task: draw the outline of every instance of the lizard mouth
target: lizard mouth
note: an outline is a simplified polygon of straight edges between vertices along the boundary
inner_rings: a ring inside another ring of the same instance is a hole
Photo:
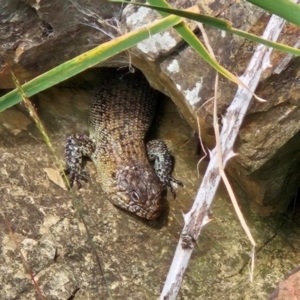
[[[154,219],[158,218],[161,214],[161,209],[159,206],[159,209],[152,211],[151,211],[147,213],[148,215],[147,219]]]
[[[149,208],[145,208],[134,206],[130,206],[126,209],[137,215],[140,217],[147,219],[155,219],[159,217],[161,213],[161,206],[159,205]]]
[[[109,197],[109,199],[113,204],[122,209],[124,209],[142,218],[149,219],[155,219],[159,217],[161,213],[161,206],[159,202],[153,202],[149,205],[145,205],[145,203],[138,203],[128,200],[127,195],[125,194],[119,193],[116,195],[112,195],[114,196]]]

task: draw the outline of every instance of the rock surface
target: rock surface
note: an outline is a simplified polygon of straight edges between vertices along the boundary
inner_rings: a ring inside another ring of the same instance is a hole
[[[46,170],[55,169],[54,160],[35,125],[27,114],[15,107],[0,114],[0,178],[1,212],[0,299],[38,299],[37,290],[31,283],[30,274],[34,277],[43,295],[48,299],[84,299],[109,299],[109,291],[114,299],[157,299],[166,276],[183,223],[182,214],[190,209],[200,180],[196,171],[195,141],[190,137],[191,129],[178,115],[177,108],[193,129],[197,130],[196,114],[200,119],[202,139],[210,148],[215,144],[212,128],[211,103],[206,101],[213,96],[215,72],[172,31],[151,37],[130,51],[130,60],[144,72],[153,86],[170,96],[177,106],[167,103],[165,109],[167,118],[163,119],[157,134],[167,142],[176,158],[175,175],[185,183],[185,189],[179,191],[177,201],[170,200],[168,213],[156,222],[144,222],[117,209],[104,199],[96,184],[93,166],[88,161],[87,166],[92,175],[90,182],[81,190],[76,192],[75,200],[47,177]],[[273,67],[266,71],[257,93],[269,101],[265,104],[254,103],[245,121],[236,145],[239,155],[231,161],[228,170],[241,189],[237,190],[244,214],[258,245],[254,283],[249,283],[248,267],[250,247],[222,187],[212,208],[213,220],[202,231],[178,299],[266,299],[286,273],[299,264],[299,212],[296,208],[294,218],[284,214],[271,218],[257,217],[251,208],[258,207],[259,212],[266,214],[285,210],[300,181],[299,128],[299,60],[295,60],[286,68],[279,68],[285,54],[274,53],[271,62]],[[12,67],[20,81],[24,82],[89,49],[119,34],[143,25],[135,20],[148,22],[159,15],[143,8],[129,7],[124,10],[119,28],[114,30],[112,18],[120,18],[120,5],[94,0],[53,1],[39,0],[2,0],[0,4],[0,53]],[[37,96],[36,106],[60,158],[62,157],[66,135],[77,131],[81,132],[85,125],[94,74],[89,72],[61,85],[48,90]],[[263,12],[242,1],[235,3],[228,0],[200,1],[202,12],[232,20],[235,27],[261,34],[269,18]],[[212,29],[205,28],[220,63],[236,74],[242,74],[254,50],[254,44]],[[221,78],[219,86],[219,113],[221,117],[233,97],[236,87]],[[300,30],[287,24],[279,41],[292,45],[296,43]],[[7,69],[1,68],[0,73],[0,88],[5,89],[14,87]],[[128,52],[111,60],[106,66],[120,66],[128,63]],[[185,8],[194,5],[197,1],[173,1],[172,6]],[[83,214],[89,233],[78,213],[78,209]],[[189,23],[200,37],[195,24]],[[201,165],[202,174],[206,165]]]
[[[0,300],[21,299],[25,300],[40,299],[29,275],[33,276],[43,296],[49,300],[73,299],[78,300],[110,299],[109,291],[112,299],[156,300],[162,288],[183,224],[182,214],[190,209],[206,165],[205,161],[199,166],[200,177],[197,176],[197,163],[199,158],[196,154],[197,141],[191,136],[191,127],[179,116],[176,106],[167,99],[159,108],[164,112],[159,122],[158,129],[153,129],[151,136],[165,140],[176,159],[174,176],[184,182],[185,188],[179,190],[175,201],[167,194],[168,206],[165,215],[156,221],[143,221],[116,208],[105,198],[97,184],[94,166],[88,161],[86,166],[91,175],[89,182],[75,192],[75,198],[50,180],[44,170],[56,169],[56,163],[35,124],[25,111],[13,107],[0,114],[0,192],[1,196],[0,233]],[[265,300],[273,292],[276,285],[299,261],[299,207],[295,209],[293,219],[289,214],[271,218],[261,218],[245,209],[244,214],[257,243],[254,283],[250,284],[248,266],[251,247],[237,219],[222,185],[212,207],[212,221],[205,226],[198,241],[181,289],[178,299]],[[75,78],[41,93],[35,98],[35,104],[58,156],[62,160],[66,137],[73,132],[85,133],[91,94],[98,76],[96,71],[91,70]],[[243,208],[249,203],[241,197]],[[78,210],[85,221],[79,216]]]
[[[287,277],[285,280],[280,283],[278,287],[272,295],[271,294],[270,300],[296,300],[300,299],[300,268],[299,266],[293,270]]]
[[[21,82],[25,82],[34,77],[81,53],[122,33],[144,26],[159,17],[158,13],[145,8],[128,6],[122,11],[120,5],[102,1],[68,0],[64,1],[52,0],[50,5],[48,0],[5,0],[0,2],[1,21],[0,32],[0,53],[10,65]],[[269,101],[265,104],[254,103],[245,122],[236,146],[236,151],[239,155],[231,160],[228,170],[236,182],[237,190],[241,189],[253,203],[252,207],[258,209],[264,214],[284,211],[289,204],[299,185],[300,179],[299,131],[300,127],[297,117],[299,113],[299,99],[298,95],[299,77],[299,64],[296,59],[286,68],[281,66],[287,57],[284,53],[273,52],[271,59],[271,67],[266,70],[257,93]],[[152,86],[169,96],[175,103],[181,113],[194,130],[198,131],[197,118],[201,127],[201,135],[204,142],[208,147],[214,147],[214,135],[212,125],[212,103],[208,101],[214,94],[214,85],[215,71],[211,68],[189,47],[185,44],[174,30],[155,35],[140,43],[135,48],[103,63],[107,66],[121,66],[128,63],[128,59],[144,72]],[[233,2],[229,0],[210,0],[199,2],[200,11],[229,20],[239,29],[246,30],[256,34],[262,34],[269,17],[261,10],[244,1]],[[254,44],[216,29],[205,28],[211,44],[220,63],[234,73],[239,75],[243,73],[255,48]],[[221,117],[232,100],[236,86],[221,77],[218,90],[219,98],[219,113]],[[279,41],[291,45],[299,43],[299,28],[289,24],[284,29]],[[8,69],[4,67],[0,71],[0,88],[12,88],[13,84]],[[178,8],[186,8],[195,5],[197,1],[189,1],[173,0],[171,5]],[[190,26],[201,40],[203,40],[195,23],[189,22]]]
[[[252,203],[252,208],[258,209],[262,214],[280,213],[286,209],[298,189],[300,181],[300,146],[299,142],[300,126],[298,121],[300,102],[298,95],[299,91],[300,70],[298,60],[294,60],[287,68],[282,70],[281,65],[288,56],[274,51],[271,57],[271,65],[263,74],[257,94],[269,102],[262,104],[254,103],[245,121],[236,146],[236,151],[239,155],[231,160],[227,168],[230,174],[235,180],[237,190],[242,189]],[[172,42],[167,43],[172,54],[164,57],[159,41],[164,40],[161,36],[156,42],[155,36],[148,40],[149,47],[145,47],[146,41],[138,45],[132,60],[147,76],[151,84],[171,97],[191,126],[198,131],[197,118],[198,117],[203,141],[210,148],[214,146],[215,142],[212,120],[213,103],[208,101],[214,94],[215,71],[211,68],[190,48],[184,45],[172,52],[177,36],[175,35]],[[255,49],[255,45],[242,39],[208,27],[206,32],[212,47],[219,62],[233,73],[242,75]],[[229,1],[209,1],[201,6],[201,10],[215,16],[219,16],[232,22],[234,27],[259,35],[263,32],[269,18],[262,10],[255,8],[249,3],[242,2],[233,4]],[[229,83],[227,79],[221,77],[218,90],[218,111],[220,119],[232,100],[236,89],[234,84]],[[280,37],[279,42],[294,45],[299,43],[299,37],[300,29],[293,25],[287,24]],[[130,22],[133,12],[129,9],[124,11],[125,16],[129,15],[125,22],[130,29],[137,29]],[[140,15],[145,14],[144,9],[140,8]],[[152,59],[157,59],[153,64]],[[198,34],[201,41],[203,38]]]
[[[1,20],[0,33],[0,53],[3,57],[12,67],[19,80],[23,83],[64,62],[95,47],[100,44],[110,40],[110,36],[117,36],[118,33],[109,21],[113,18],[117,18],[120,13],[120,5],[111,3],[106,1],[68,0],[64,1],[54,0],[49,1],[45,0],[4,0],[0,2],[0,16]],[[4,68],[0,74],[0,88],[4,89],[14,87],[9,71]],[[111,65],[118,64],[116,65],[125,64],[125,59],[120,56],[111,61]],[[97,19],[104,22],[97,23]]]

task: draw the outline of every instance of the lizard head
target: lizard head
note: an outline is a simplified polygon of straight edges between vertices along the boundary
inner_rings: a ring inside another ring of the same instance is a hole
[[[150,219],[155,219],[161,214],[161,201],[163,189],[163,186],[152,167],[150,165],[146,166],[133,165],[135,166],[127,166],[112,174],[113,184],[113,188],[110,193],[111,197],[110,199],[112,203],[143,218]]]

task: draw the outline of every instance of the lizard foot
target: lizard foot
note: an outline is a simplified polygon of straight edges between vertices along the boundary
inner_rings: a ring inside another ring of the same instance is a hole
[[[179,186],[184,187],[184,184],[180,181],[171,176],[168,176],[166,183],[166,186],[169,188],[172,195],[174,199],[176,198],[176,194],[175,189],[176,188]]]
[[[71,189],[75,184],[76,184],[79,190],[82,186],[82,185],[81,181],[88,182],[89,174],[87,171],[83,170],[78,171],[74,170],[68,170],[69,169],[65,170],[65,172],[68,176]]]
[[[158,177],[164,186],[169,188],[172,194],[173,198],[177,198],[176,197],[175,189],[178,185],[183,187],[184,186],[182,182],[174,178],[170,175],[173,167],[173,163],[172,156],[167,146],[163,141],[153,140],[147,143],[147,154],[150,161],[154,161],[154,168]]]
[[[87,182],[89,177],[88,172],[82,169],[82,162],[83,156],[91,156],[95,148],[94,142],[86,135],[75,134],[68,137],[65,149],[66,166],[67,166],[66,170],[66,174],[69,174],[70,185],[72,188],[75,182],[79,189],[82,187],[81,181]]]

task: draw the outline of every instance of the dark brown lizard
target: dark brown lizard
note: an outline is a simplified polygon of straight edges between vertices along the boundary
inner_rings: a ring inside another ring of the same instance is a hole
[[[157,100],[159,96],[158,92],[151,88],[145,78],[139,73],[120,72],[115,69],[103,68],[100,78],[100,86],[92,101],[89,119],[89,136],[77,134],[72,135],[68,139],[65,151],[67,170],[69,174],[71,185],[75,182],[80,186],[80,180],[87,180],[87,174],[82,168],[82,156],[89,156],[95,164],[102,188],[112,203],[141,217],[148,219],[153,219],[160,216],[162,192],[168,186],[175,198],[175,194],[172,184],[183,184],[171,176],[172,164],[171,154],[164,142],[157,140],[149,141],[145,147],[145,137],[154,116]],[[149,160],[154,162],[154,167],[150,164]]]

